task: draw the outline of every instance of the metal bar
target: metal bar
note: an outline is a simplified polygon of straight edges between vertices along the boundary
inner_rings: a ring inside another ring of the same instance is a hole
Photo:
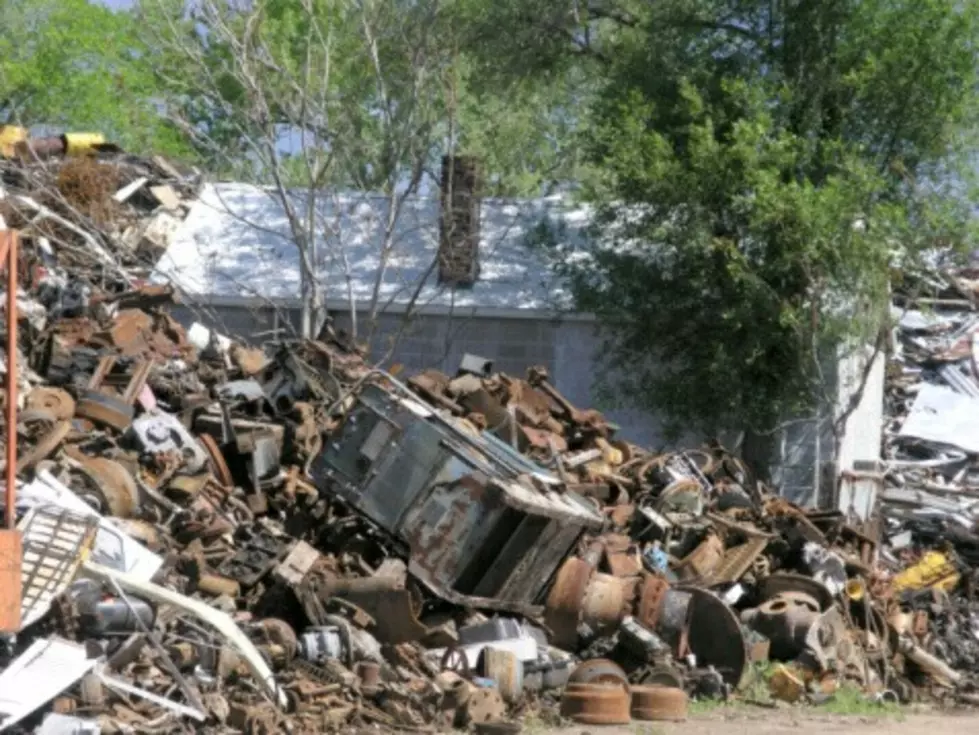
[[[206,721],[207,717],[206,713],[201,710],[189,707],[180,703],[169,700],[154,693],[137,687],[122,679],[115,678],[101,670],[96,674],[106,686],[150,701],[161,707],[168,709],[180,715],[190,717],[200,722]]]
[[[123,395],[123,401],[132,406],[145,386],[153,366],[152,362],[148,360],[141,360],[136,366],[132,373],[131,378],[127,386]]]
[[[87,385],[87,390],[97,390],[101,388],[104,381],[116,363],[116,356],[110,355],[102,358],[99,363],[96,369],[93,373]]]
[[[195,690],[181,673],[163,645],[157,632],[149,629],[142,621],[132,603],[119,583],[114,577],[107,578],[117,594],[129,609],[137,626],[141,628],[147,639],[161,656],[161,664],[172,676],[178,687],[182,691],[189,702],[199,711],[204,711],[204,706]]]
[[[16,512],[15,508],[17,456],[17,358],[18,354],[17,323],[17,264],[18,234],[11,230],[7,235],[8,250],[7,267],[8,272],[7,287],[7,382],[6,390],[7,426],[7,438],[5,516],[7,528],[14,531],[16,524]]]

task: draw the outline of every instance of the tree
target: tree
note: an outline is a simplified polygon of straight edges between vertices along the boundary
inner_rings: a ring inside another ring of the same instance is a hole
[[[582,191],[598,212],[586,259],[555,252],[558,269],[567,277],[578,308],[598,315],[610,340],[606,354],[616,394],[671,419],[674,428],[749,430],[755,437],[769,435],[783,418],[808,409],[823,397],[822,356],[826,350],[872,342],[886,319],[889,268],[898,254],[908,264],[928,248],[967,243],[972,232],[962,164],[972,150],[971,131],[975,119],[977,3],[945,0],[660,0],[629,21],[630,33],[608,36],[601,58],[603,84],[583,136],[591,171]]]
[[[631,0],[611,6],[599,18],[597,4],[590,16],[577,0],[458,0],[451,4],[450,24],[455,42],[453,68],[457,82],[456,145],[479,156],[488,175],[488,193],[502,196],[533,197],[574,182],[580,177],[581,153],[578,131],[601,80],[602,50],[598,35],[615,37],[626,26],[605,16],[611,15],[631,23],[635,18],[626,7],[643,5]]]
[[[368,337],[385,305],[380,286],[396,246],[395,237],[406,200],[437,188],[441,155],[452,151],[481,157],[489,194],[537,194],[550,183],[564,179],[576,160],[564,152],[569,116],[562,110],[580,91],[561,75],[548,85],[519,77],[491,77],[484,57],[473,54],[476,4],[439,1],[385,2],[378,0],[274,0],[242,6],[207,0],[194,4],[189,14],[183,0],[143,0],[137,5],[145,44],[155,49],[156,76],[165,92],[165,115],[187,134],[205,167],[217,175],[270,185],[270,194],[287,212],[290,239],[300,253],[304,335],[314,335],[325,317],[326,298],[346,298],[352,318],[358,314],[353,292],[325,294],[323,268],[349,270],[337,209],[354,194],[382,220],[375,287],[367,305],[365,332]],[[408,284],[417,296],[424,283]],[[437,228],[423,235],[436,241]]]
[[[133,150],[152,150],[162,153],[187,153],[181,135],[158,114],[152,75],[146,64],[146,53],[134,34],[133,17],[84,0],[2,0],[3,25],[0,29],[0,122],[28,126],[45,126],[61,130],[102,132],[111,140]]]
[[[373,322],[381,306],[380,284],[393,248],[398,219],[405,202],[418,191],[426,165],[432,160],[445,90],[445,58],[436,35],[440,0],[415,2],[398,9],[377,0],[350,2],[343,0],[275,0],[243,6],[208,0],[195,4],[188,14],[182,1],[147,0],[139,6],[148,44],[161,51],[157,71],[166,90],[166,115],[180,127],[214,170],[270,185],[270,194],[287,214],[289,236],[299,252],[302,281],[302,334],[314,337],[326,317],[321,269],[327,261],[349,269],[337,224],[342,217],[339,194],[352,191],[362,193],[369,204],[383,221],[376,288],[370,298],[368,321]],[[356,316],[355,294],[347,292],[352,316]]]

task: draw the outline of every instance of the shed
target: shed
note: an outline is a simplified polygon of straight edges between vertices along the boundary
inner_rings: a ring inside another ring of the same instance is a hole
[[[465,353],[491,360],[494,369],[522,376],[533,365],[546,366],[556,387],[575,405],[602,409],[630,441],[656,449],[669,448],[657,417],[636,410],[608,409],[596,394],[596,356],[604,344],[593,316],[569,311],[570,296],[533,245],[545,236],[574,245],[590,221],[589,211],[560,196],[521,200],[474,197],[465,173],[445,168],[441,195],[404,197],[393,210],[391,196],[359,192],[318,192],[313,208],[320,292],[337,325],[350,328],[352,312],[361,326],[374,304],[378,315],[371,352],[388,357],[387,365],[402,364],[408,374],[431,367],[454,375]],[[241,183],[206,183],[157,265],[155,279],[175,282],[189,302],[177,318],[201,320],[230,334],[259,342],[263,334],[299,325],[301,280],[299,256],[281,197],[272,189]],[[837,471],[879,458],[879,427],[883,385],[882,357],[867,383],[865,396],[846,424],[852,428],[839,448],[827,431],[827,422],[848,404],[857,381],[853,360],[833,365],[826,373],[837,376],[834,396],[817,416],[796,421],[783,433],[776,473],[789,497],[804,504],[833,504]],[[308,191],[293,195],[296,213],[306,217]],[[681,447],[699,439],[686,436]]]

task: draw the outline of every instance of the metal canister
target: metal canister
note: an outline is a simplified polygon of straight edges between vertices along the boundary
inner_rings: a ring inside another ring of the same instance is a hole
[[[105,139],[103,135],[99,133],[66,133],[64,136],[66,151],[67,155],[72,156],[94,153],[97,147],[105,143]]]
[[[361,661],[354,666],[354,671],[360,680],[362,687],[367,690],[377,689],[380,683],[381,667],[378,663]]]
[[[14,151],[17,156],[24,160],[38,159],[43,160],[64,155],[66,148],[66,143],[62,135],[47,137],[33,138],[21,141],[15,145]]]
[[[153,627],[155,620],[155,609],[146,601],[129,595],[126,600],[118,597],[103,596],[98,588],[82,588],[75,593],[75,603],[81,625],[87,633],[96,635],[133,633],[142,632]]]
[[[299,637],[298,644],[299,654],[306,660],[313,663],[317,663],[327,659],[342,659],[344,654],[344,645],[338,628],[332,627],[317,627],[308,629]]]

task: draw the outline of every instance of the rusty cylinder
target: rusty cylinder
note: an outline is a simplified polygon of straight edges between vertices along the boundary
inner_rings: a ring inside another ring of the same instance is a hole
[[[628,605],[627,589],[624,581],[614,576],[602,573],[594,573],[591,578],[586,589],[582,602],[582,620],[599,634],[611,632],[620,624],[627,611]]]
[[[346,596],[369,595],[401,588],[400,581],[394,578],[381,576],[376,576],[360,578],[346,578],[332,575],[323,582],[320,588],[320,592],[324,597],[331,596]]]

